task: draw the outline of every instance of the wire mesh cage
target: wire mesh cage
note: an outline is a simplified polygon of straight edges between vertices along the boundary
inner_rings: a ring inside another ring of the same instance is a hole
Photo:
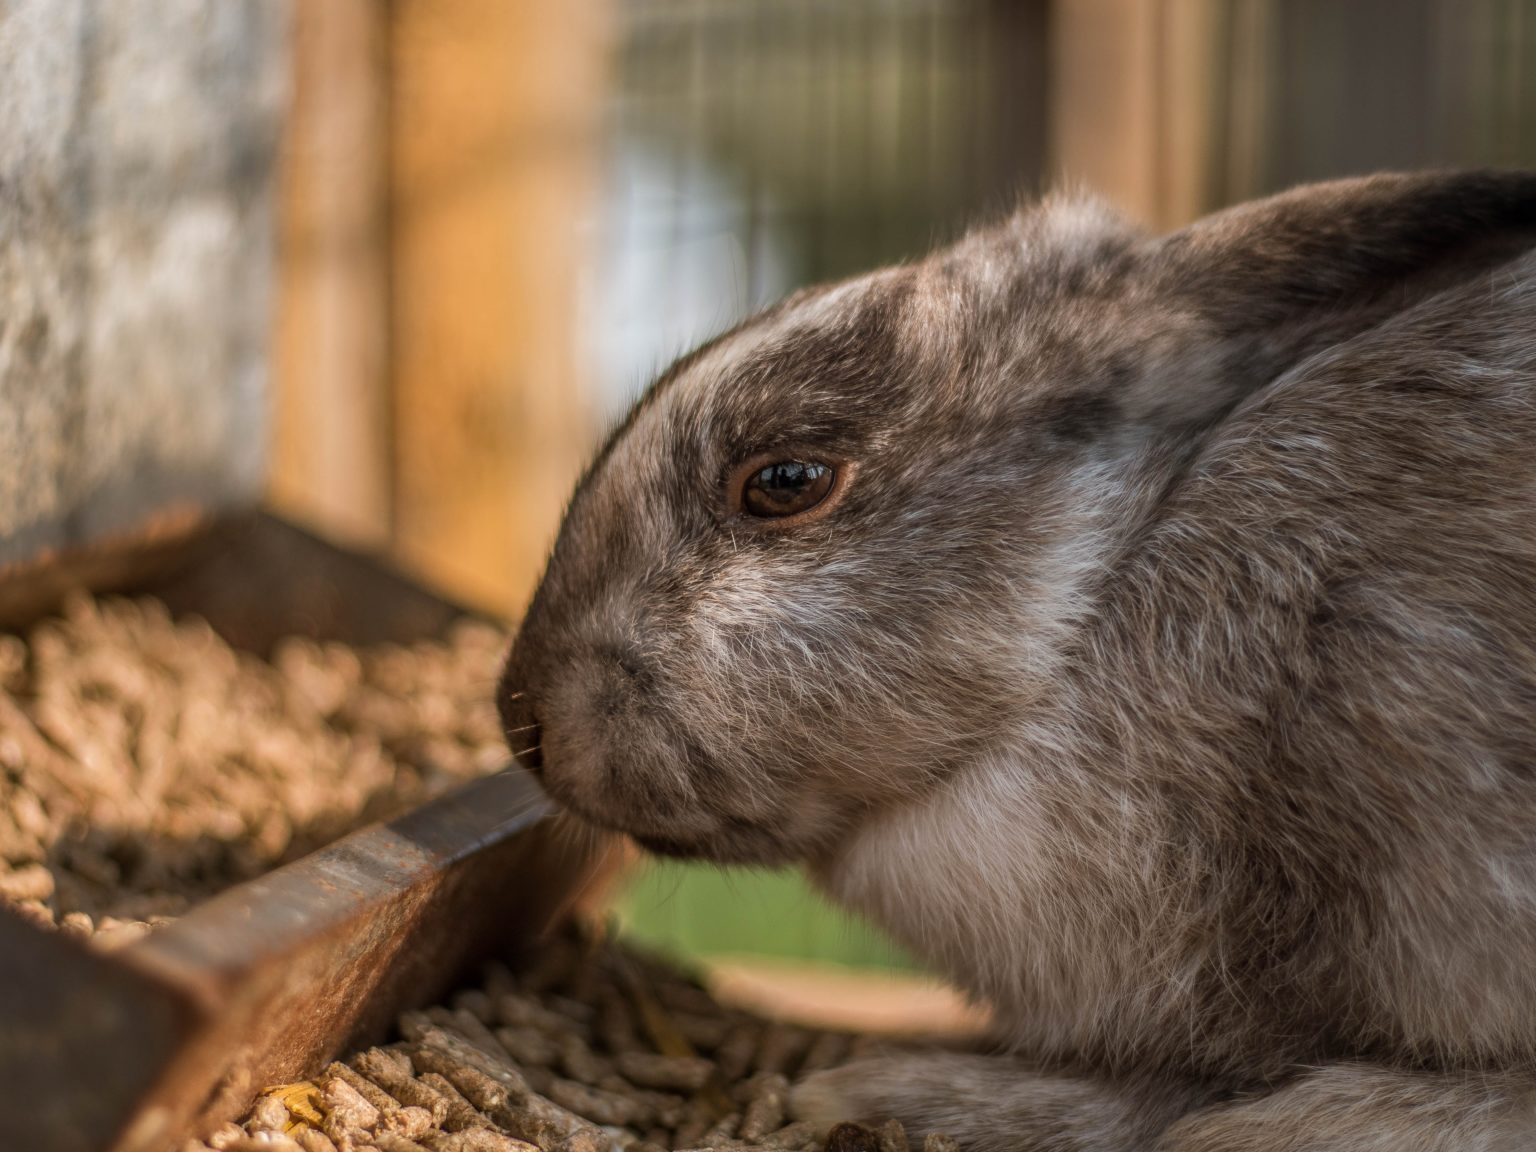
[[[1087,185],[1153,225],[1164,225],[1299,182],[1381,169],[1445,165],[1518,165],[1536,160],[1536,6],[1526,0],[1368,0],[1344,5],[1315,0],[1163,0],[1054,4],[1044,0],[741,0],[630,0],[616,8],[615,52],[604,109],[602,183],[582,324],[600,415],[612,415],[665,361],[795,286],[844,276],[912,256],[1052,185]]]
[[[796,0],[643,0],[623,6],[606,119],[605,178],[587,332],[603,405],[610,413],[670,358],[797,285],[841,277],[917,255],[978,218],[1004,212],[1022,191],[1038,187],[1044,166],[1045,4],[931,0],[884,0],[828,5]]]

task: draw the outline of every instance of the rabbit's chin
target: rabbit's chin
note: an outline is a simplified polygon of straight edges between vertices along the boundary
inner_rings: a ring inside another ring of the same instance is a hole
[[[740,825],[710,835],[689,839],[646,833],[630,833],[631,838],[645,850],[654,855],[673,859],[700,860],[723,864],[775,867],[796,863],[804,858],[804,853],[763,829],[748,825]]]
[[[797,863],[807,858],[808,847],[796,842],[789,832],[737,817],[695,817],[690,820],[678,820],[677,827],[658,831],[659,819],[651,819],[641,828],[597,810],[580,798],[561,794],[544,782],[544,791],[565,816],[591,828],[627,836],[648,853],[661,857],[753,866],[776,867]]]

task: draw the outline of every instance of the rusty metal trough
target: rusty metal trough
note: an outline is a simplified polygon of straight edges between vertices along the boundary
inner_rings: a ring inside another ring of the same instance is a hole
[[[537,786],[516,769],[470,783],[395,820],[360,830],[292,864],[227,890],[173,924],[117,952],[103,952],[0,911],[0,1149],[36,1152],[156,1152],[238,1115],[264,1086],[305,1077],[348,1047],[380,1038],[401,1009],[432,1002],[488,954],[511,955],[535,942],[594,876],[598,861],[556,834]],[[272,516],[245,513],[204,530],[144,537],[0,570],[0,625],[14,626],[51,609],[73,588],[144,591],[163,598],[175,612],[199,612],[232,644],[260,652],[284,634],[361,643],[403,641],[441,633],[462,611],[373,560],[332,546]]]

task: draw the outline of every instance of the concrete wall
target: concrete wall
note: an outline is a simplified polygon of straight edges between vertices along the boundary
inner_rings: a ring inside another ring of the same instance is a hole
[[[284,101],[286,5],[273,0],[0,0],[0,565],[132,530],[184,512],[253,503],[260,498],[265,478],[269,302],[274,164]]]

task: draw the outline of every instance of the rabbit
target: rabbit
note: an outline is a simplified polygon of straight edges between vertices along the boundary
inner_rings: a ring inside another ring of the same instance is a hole
[[[825,895],[873,921],[994,1014],[997,1052],[886,1053],[804,1079],[793,1109],[815,1122],[898,1117],[913,1134],[947,1131],[969,1152],[1384,1152],[1536,1148],[1536,176],[1515,172],[1385,174],[1306,186],[1218,213],[1165,236],[1146,235],[1088,196],[1053,194],[918,261],[794,294],[682,359],[657,379],[601,449],[577,488],[497,690],[512,748],[563,810],[665,856],[803,869]]]

